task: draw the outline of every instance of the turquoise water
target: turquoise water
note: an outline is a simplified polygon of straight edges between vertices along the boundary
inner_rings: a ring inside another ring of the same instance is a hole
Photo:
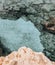
[[[16,50],[20,47],[25,46],[29,47],[36,51],[42,51],[43,50],[43,46],[41,45],[39,35],[40,37],[40,32],[36,29],[33,23],[30,22],[32,21],[25,21],[21,18],[15,21],[4,19],[6,20],[0,19],[0,37],[2,37],[1,42],[2,40],[3,45],[10,49],[11,51]]]

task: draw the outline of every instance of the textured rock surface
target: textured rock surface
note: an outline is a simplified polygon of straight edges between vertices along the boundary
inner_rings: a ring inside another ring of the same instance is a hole
[[[22,47],[17,51],[15,51],[8,55],[9,56],[4,57],[0,57],[0,65],[55,65],[55,62],[50,61],[45,55],[44,57],[44,54],[40,52],[39,53],[37,52],[32,51],[30,48]]]
[[[50,15],[51,16],[55,17],[55,0],[0,0],[0,17],[3,18],[13,19],[17,19],[22,16],[28,17],[27,18],[29,21],[30,19],[32,23],[33,22],[35,26],[39,29],[40,32],[41,30],[41,41],[44,47],[45,47],[45,51],[44,51],[47,55],[48,57],[49,55],[50,59],[55,60],[55,35],[52,34],[42,30],[42,27],[40,23],[41,21],[41,23],[49,19]]]

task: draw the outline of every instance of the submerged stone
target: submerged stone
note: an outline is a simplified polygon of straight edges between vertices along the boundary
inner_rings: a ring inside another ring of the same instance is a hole
[[[0,35],[1,39],[0,39],[2,44],[5,48],[10,50],[11,51],[18,50],[18,48],[22,46],[26,46],[31,48],[36,51],[43,51],[43,47],[41,43],[40,42],[40,38],[39,37],[40,33],[36,28],[33,23],[30,22],[32,21],[25,21],[21,18],[15,21],[9,20],[5,19],[7,20],[0,19]]]

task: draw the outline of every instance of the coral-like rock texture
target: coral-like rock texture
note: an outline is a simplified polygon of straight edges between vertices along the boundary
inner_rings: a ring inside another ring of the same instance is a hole
[[[49,19],[50,21],[48,23],[48,21],[42,24],[44,26],[44,30],[45,28],[47,31],[55,34],[55,18],[54,17],[50,17]]]
[[[55,65],[55,62],[50,61],[43,53],[39,52],[35,52],[29,48],[23,47],[22,47],[17,51],[15,51],[8,55],[9,56],[4,57],[0,57],[0,65]]]

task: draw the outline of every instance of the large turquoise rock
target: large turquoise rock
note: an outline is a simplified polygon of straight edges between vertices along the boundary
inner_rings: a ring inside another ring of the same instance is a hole
[[[0,19],[0,35],[1,39],[0,39],[3,46],[12,51],[17,50],[18,50],[19,47],[26,46],[31,48],[36,51],[43,51],[43,47],[41,43],[40,42],[40,37],[39,39],[40,33],[35,27],[33,23],[30,22],[32,21],[25,21],[21,18],[15,21],[11,20],[4,19],[6,20]]]

